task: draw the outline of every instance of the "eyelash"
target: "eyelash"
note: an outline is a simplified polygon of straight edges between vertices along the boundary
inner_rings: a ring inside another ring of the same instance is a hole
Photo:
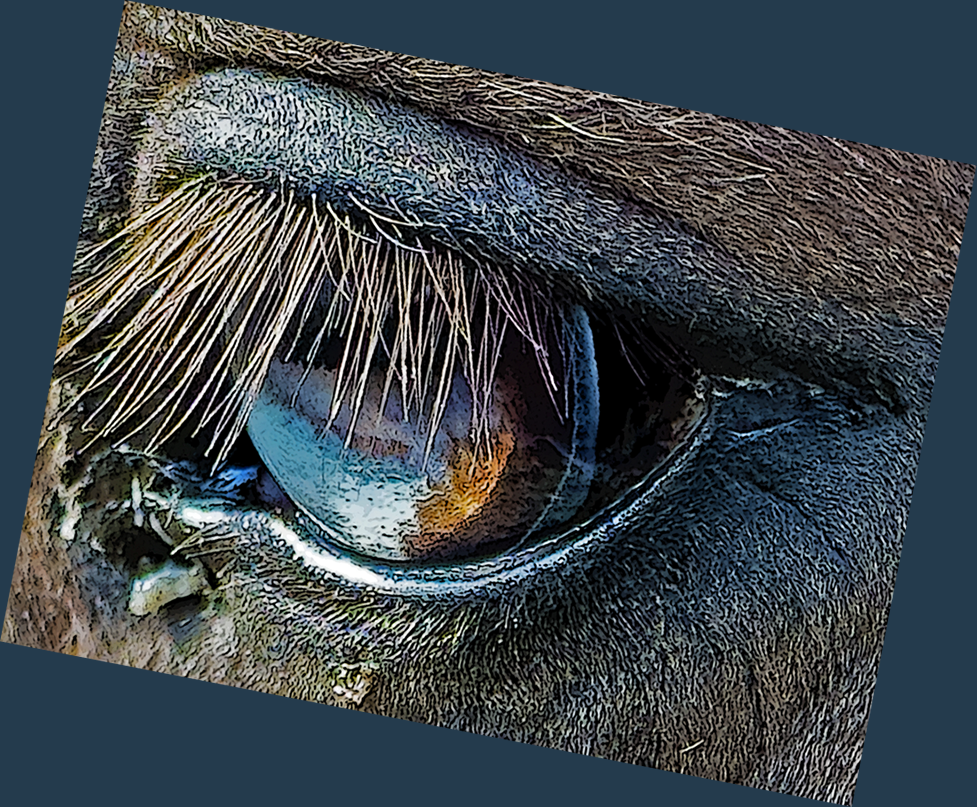
[[[560,413],[561,308],[524,277],[509,278],[488,264],[466,267],[449,250],[403,246],[375,226],[372,231],[341,218],[330,205],[283,194],[208,176],[179,187],[120,232],[115,244],[101,244],[80,254],[75,270],[82,277],[73,285],[56,364],[70,364],[73,353],[90,353],[94,335],[130,310],[127,323],[76,370],[98,358],[100,365],[78,396],[108,390],[82,427],[101,421],[95,439],[116,435],[119,443],[153,427],[145,451],[153,453],[190,419],[197,420],[191,438],[216,420],[207,454],[214,453],[214,468],[222,464],[242,430],[272,356],[293,331],[285,361],[312,335],[305,332],[317,306],[327,309],[304,359],[308,369],[331,333],[342,341],[339,390],[331,405],[330,425],[341,405],[355,400],[379,348],[388,354],[387,388],[397,375],[407,409],[426,419],[428,435],[437,431],[446,398],[428,400],[439,379],[450,378],[456,360],[462,363],[477,405],[472,438],[487,451],[486,409],[504,330],[512,326],[532,347],[553,406]],[[398,324],[392,344],[384,344],[381,332],[391,319]],[[191,405],[186,405],[205,365],[210,374]],[[146,416],[163,381],[173,390]],[[481,334],[475,326],[476,309],[480,309]],[[232,380],[232,367],[248,368]],[[355,410],[346,443],[355,432]]]

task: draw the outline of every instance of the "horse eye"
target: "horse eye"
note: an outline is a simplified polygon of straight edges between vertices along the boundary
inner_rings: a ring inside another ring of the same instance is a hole
[[[571,293],[524,272],[507,270],[419,239],[409,248],[373,222],[341,219],[328,202],[270,191],[238,180],[209,176],[180,185],[110,242],[81,251],[58,358],[92,370],[79,398],[94,392],[84,425],[124,443],[137,436],[145,453],[175,457],[190,447],[195,477],[211,492],[229,487],[261,507],[284,505],[304,518],[309,537],[373,561],[422,563],[486,557],[535,545],[547,536],[577,528],[617,501],[677,452],[704,410],[697,371],[677,346],[593,303],[585,308]],[[243,474],[239,445],[249,439],[265,468]],[[205,451],[195,451],[201,432],[213,435]]]
[[[225,462],[244,428],[272,478],[257,481],[263,502],[296,507],[318,540],[375,561],[423,563],[498,555],[583,525],[658,468],[688,436],[703,408],[695,369],[684,353],[648,328],[653,316],[622,277],[640,270],[671,276],[706,249],[677,223],[612,197],[508,147],[431,117],[307,81],[227,68],[173,87],[148,119],[132,190],[141,211],[114,238],[80,252],[58,362],[74,357],[90,375],[79,397],[96,393],[84,424],[122,444],[138,434],[147,453],[209,433],[212,438],[203,453],[213,469]],[[622,287],[633,291],[628,303],[614,295]]]
[[[357,381],[344,385],[344,371],[352,361],[347,351],[335,361],[313,367],[274,361],[249,420],[248,431],[257,451],[283,490],[336,544],[374,558],[394,561],[456,556],[511,542],[572,517],[586,498],[594,471],[598,398],[592,336],[586,315],[578,308],[563,327],[568,408],[560,413],[525,370],[526,356],[514,331],[506,334],[496,354],[485,357],[497,370],[482,390],[460,363],[443,362],[437,378],[428,411],[417,411],[419,402],[400,392],[397,355],[387,357],[387,367],[369,367]]]
[[[693,384],[662,369],[656,390],[636,369],[619,366],[632,360],[606,332],[580,305],[556,302],[523,280],[512,294],[500,295],[496,278],[485,280],[450,255],[429,257],[374,242],[359,259],[359,272],[338,269],[317,295],[318,310],[272,362],[246,425],[248,435],[277,487],[308,519],[310,532],[336,547],[379,562],[437,562],[507,552],[579,523],[615,500],[656,466],[686,432],[697,409]],[[606,365],[609,377],[602,381],[600,365]]]

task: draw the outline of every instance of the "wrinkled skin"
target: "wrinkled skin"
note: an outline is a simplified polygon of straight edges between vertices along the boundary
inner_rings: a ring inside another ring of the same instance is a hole
[[[706,132],[727,176],[768,175],[763,179],[698,185],[654,148],[623,149],[601,168],[591,139],[559,127],[527,144],[513,133],[531,130],[514,94],[508,110],[484,112],[477,106],[483,81],[519,88],[520,81],[421,62],[440,78],[429,85],[398,65],[419,66],[416,60],[384,56],[379,65],[389,97],[504,136],[506,141],[587,178],[605,193],[631,199],[684,221],[719,257],[704,269],[733,301],[753,292],[768,309],[761,326],[750,320],[749,306],[721,305],[694,323],[668,312],[681,308],[680,289],[632,281],[634,309],[688,350],[716,386],[706,421],[671,473],[596,524],[561,560],[513,583],[439,597],[371,591],[300,563],[274,535],[268,516],[215,505],[219,518],[240,527],[228,555],[235,586],[140,618],[125,610],[133,562],[103,535],[138,535],[104,505],[123,498],[133,470],[102,444],[75,459],[71,419],[42,437],[3,639],[26,644],[837,802],[851,802],[973,168],[693,115],[693,131]],[[82,237],[95,241],[129,213],[127,132],[138,128],[148,88],[181,78],[190,55],[198,69],[241,62],[253,37],[266,37],[262,68],[286,70],[298,39],[178,18],[169,30],[141,9],[128,7],[120,52],[146,52],[132,70],[115,72],[88,203]],[[555,88],[539,102],[563,119],[590,103],[606,106],[632,140],[678,112]],[[303,67],[305,76],[353,87],[365,82],[363,71],[330,46]],[[670,196],[664,179],[684,179],[690,191]],[[48,419],[70,388],[53,385]],[[699,154],[679,141],[668,155]],[[857,188],[843,177],[862,170]],[[180,33],[198,25],[193,44]],[[469,89],[442,96],[443,86]]]

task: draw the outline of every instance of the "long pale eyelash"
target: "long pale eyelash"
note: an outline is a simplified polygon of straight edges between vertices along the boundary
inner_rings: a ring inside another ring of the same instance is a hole
[[[101,402],[88,415],[81,427],[121,445],[144,431],[151,433],[144,449],[151,454],[183,427],[193,423],[192,437],[206,430],[211,437],[205,453],[221,465],[244,428],[273,359],[291,327],[295,330],[284,359],[292,359],[305,334],[313,343],[302,358],[307,374],[328,340],[339,340],[340,355],[326,429],[345,404],[353,414],[345,438],[352,441],[372,369],[383,358],[387,362],[382,401],[397,390],[406,416],[426,420],[427,451],[443,417],[456,365],[460,365],[473,395],[471,438],[477,449],[489,449],[489,409],[502,341],[511,327],[530,345],[551,400],[561,418],[568,411],[561,307],[525,278],[507,276],[496,268],[429,245],[404,243],[397,225],[384,217],[392,236],[373,215],[367,228],[315,200],[208,175],[185,183],[154,204],[108,241],[79,251],[55,363],[62,376],[86,370],[91,374],[75,400],[101,391]],[[395,334],[389,345],[383,335],[393,330]],[[57,420],[75,407],[71,401]]]

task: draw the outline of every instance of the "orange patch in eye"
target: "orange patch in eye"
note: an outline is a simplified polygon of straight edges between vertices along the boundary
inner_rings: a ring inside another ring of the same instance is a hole
[[[446,554],[460,548],[474,546],[481,542],[482,536],[473,535],[465,529],[492,498],[515,446],[513,434],[503,430],[497,434],[488,456],[476,459],[472,451],[460,448],[451,462],[447,480],[417,509],[421,533],[410,538],[411,549],[421,555]],[[489,539],[496,536],[483,536]]]

